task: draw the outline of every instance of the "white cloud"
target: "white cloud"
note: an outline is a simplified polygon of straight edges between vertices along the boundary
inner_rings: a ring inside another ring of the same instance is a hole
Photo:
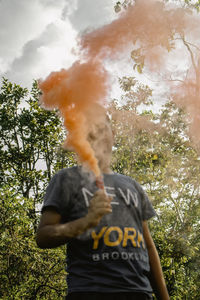
[[[71,27],[69,23],[60,20],[53,24],[48,25],[44,31],[40,36],[35,39],[28,42],[26,44],[23,48],[22,55],[14,60],[11,66],[10,71],[5,74],[5,76],[14,81],[20,82],[29,87],[32,82],[32,78],[36,79],[47,76],[51,71],[58,70],[62,68],[67,68],[75,58],[73,54],[70,52],[71,48],[75,46],[75,39],[76,33]]]
[[[63,8],[62,15],[62,19],[64,19],[64,21],[67,17],[67,20],[69,16],[76,10],[77,10],[78,6],[78,4],[77,0],[66,0],[65,3],[64,10]]]
[[[48,24],[54,22],[60,15],[64,6],[64,0],[59,1],[60,5],[48,6],[44,6],[44,0],[26,1],[28,0],[11,0],[13,1],[2,0],[0,4],[0,56],[4,61],[4,69],[9,67],[13,60],[20,56],[23,48],[26,43],[36,38],[45,28]],[[0,72],[2,72],[1,64],[0,66]]]
[[[13,81],[24,86],[30,87],[33,79],[42,78],[46,76],[51,72],[64,68],[68,68],[76,58],[71,52],[71,49],[76,46],[76,38],[77,34],[87,29],[93,29],[111,21],[115,17],[114,8],[115,0],[61,0],[57,1],[53,0],[36,0],[32,1],[22,0],[0,0],[0,76],[4,76]]]
[[[77,0],[77,8],[69,17],[70,20],[76,30],[80,32],[85,30],[86,29],[93,29],[100,26],[104,25],[104,24],[112,21],[116,16],[116,15],[114,11],[114,4],[117,2],[113,0],[100,0],[102,1],[96,0],[97,1],[91,0]]]

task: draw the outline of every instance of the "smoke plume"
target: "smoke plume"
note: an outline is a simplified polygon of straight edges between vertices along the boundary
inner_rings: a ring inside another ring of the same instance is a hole
[[[145,60],[145,65],[151,72],[160,71],[164,72],[166,69],[165,57],[171,46],[171,42],[176,35],[182,37],[185,33],[192,37],[198,34],[194,29],[197,25],[200,29],[200,21],[199,17],[193,15],[185,9],[179,8],[167,8],[163,3],[152,0],[137,0],[135,4],[125,11],[119,14],[118,18],[111,23],[80,37],[79,46],[79,56],[77,61],[67,70],[63,69],[59,72],[52,72],[44,81],[40,80],[39,86],[42,91],[41,103],[48,109],[58,109],[64,119],[64,124],[68,132],[68,137],[63,146],[73,150],[77,153],[81,162],[86,163],[98,177],[100,172],[95,154],[87,140],[88,129],[91,125],[87,123],[86,109],[94,103],[105,104],[109,91],[109,75],[104,67],[105,59],[115,60],[131,45],[139,45]],[[191,117],[191,135],[196,138],[200,143],[200,136],[198,128],[200,127],[199,113],[200,109],[200,102],[199,95],[196,91],[200,89],[200,81],[198,76],[190,78],[190,82],[183,82],[181,86],[173,86],[173,91],[174,101],[180,105],[185,106]],[[94,111],[94,115],[99,112]]]
[[[107,79],[108,75],[106,71],[98,60],[93,60],[93,61],[82,63],[78,61],[73,64],[72,67],[67,70],[63,69],[58,72],[53,72],[43,81],[39,81],[39,86],[42,91],[42,104],[49,109],[58,109],[64,119],[64,124],[68,132],[68,137],[64,143],[64,147],[76,151],[81,162],[86,162],[96,176],[100,175],[100,171],[98,165],[94,152],[87,141],[88,127],[86,114],[88,107],[95,103],[102,103],[106,97],[107,89]],[[98,114],[98,111],[93,113]]]

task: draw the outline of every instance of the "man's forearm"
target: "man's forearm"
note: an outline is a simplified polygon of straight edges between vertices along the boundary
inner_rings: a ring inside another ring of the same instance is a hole
[[[168,293],[163,274],[159,256],[149,230],[148,227],[147,221],[143,221],[143,233],[146,244],[148,251],[150,266],[150,273],[151,279],[150,277],[151,284],[157,297],[157,299],[162,300],[168,300],[170,299]]]
[[[67,239],[73,238],[83,233],[92,226],[86,216],[82,218],[66,223],[62,224],[46,225],[41,228],[38,229],[36,240],[37,243],[40,248],[54,248],[64,244],[69,240]]]
[[[61,221],[61,215],[54,210],[50,209],[43,212],[38,229],[36,239],[37,245],[41,248],[53,248],[61,245],[66,243],[69,239],[74,238],[79,235],[83,233],[89,229],[97,226],[103,216],[107,214],[112,212],[112,208],[110,203],[112,198],[107,196],[103,190],[98,190],[90,201],[90,205],[86,216],[73,221],[62,224]]]
[[[150,265],[151,273],[151,282],[152,286],[155,290],[156,295],[159,300],[168,300],[170,299],[168,293],[165,282],[163,274],[162,269],[160,262],[159,256],[157,252],[156,248],[153,244],[152,247],[148,250],[149,256]]]

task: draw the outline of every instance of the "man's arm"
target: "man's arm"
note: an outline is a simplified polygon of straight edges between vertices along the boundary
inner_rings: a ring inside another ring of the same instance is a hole
[[[165,282],[160,261],[159,256],[152,238],[146,221],[144,221],[143,224],[143,233],[147,248],[149,256],[150,267],[151,275],[152,282],[151,283],[159,300],[170,300],[169,296]]]
[[[61,224],[61,215],[51,208],[47,208],[43,213],[41,217],[40,223],[38,227],[36,238],[37,245],[41,248],[54,248],[66,243],[68,239],[73,238],[83,233],[90,228],[97,226],[101,219],[104,215],[112,212],[111,204],[110,203],[112,199],[105,194],[102,190],[98,190],[93,197],[90,202],[90,206],[88,210],[88,214],[84,217],[78,219],[67,223]]]

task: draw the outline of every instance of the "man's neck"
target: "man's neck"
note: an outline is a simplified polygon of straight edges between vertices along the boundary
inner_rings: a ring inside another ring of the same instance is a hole
[[[110,165],[101,165],[99,166],[102,174],[112,174],[113,172],[110,167]]]

